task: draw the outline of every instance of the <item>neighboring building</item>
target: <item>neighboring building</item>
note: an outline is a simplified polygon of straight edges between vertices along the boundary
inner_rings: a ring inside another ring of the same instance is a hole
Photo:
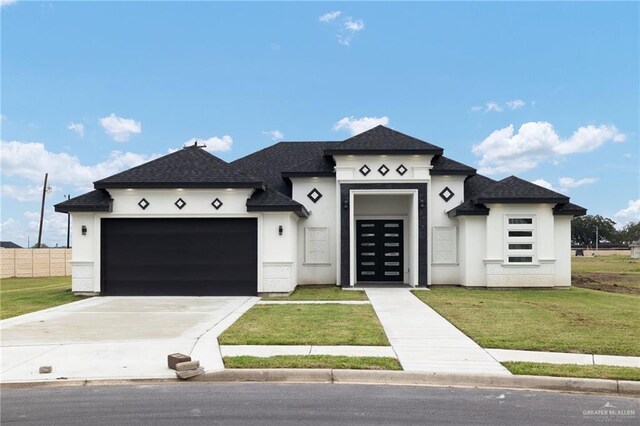
[[[477,174],[473,168],[443,156],[444,149],[382,126],[377,127],[341,142],[281,142],[228,164],[194,145],[94,183],[95,190],[54,206],[58,212],[71,213],[73,221],[73,291],[117,295],[238,295],[290,291],[300,284],[335,284],[346,287],[362,283],[404,283],[412,286],[459,285],[470,287],[569,287],[571,282],[570,218],[587,213],[565,196],[513,176],[497,181]]]
[[[14,249],[18,249],[23,248],[11,241],[0,241],[0,248]]]
[[[630,257],[633,258],[640,258],[640,241],[635,241],[637,242],[634,242],[629,245],[630,251]]]

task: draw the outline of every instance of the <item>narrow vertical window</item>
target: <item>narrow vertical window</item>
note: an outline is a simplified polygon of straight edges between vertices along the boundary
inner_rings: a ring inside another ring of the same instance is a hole
[[[533,217],[520,216],[507,217],[506,230],[506,241],[505,254],[506,262],[512,264],[520,264],[533,263],[535,258],[535,222]]]

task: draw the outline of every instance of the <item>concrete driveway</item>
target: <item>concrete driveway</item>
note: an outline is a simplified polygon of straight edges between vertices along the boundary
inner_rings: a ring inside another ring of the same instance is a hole
[[[1,361],[0,377],[2,382],[66,379],[99,379],[175,377],[175,373],[167,368],[167,355],[176,352],[187,354],[200,361],[207,371],[223,368],[216,337],[260,299],[256,297],[96,297],[81,301],[0,321]],[[39,374],[39,366],[51,365],[54,370],[49,374]]]

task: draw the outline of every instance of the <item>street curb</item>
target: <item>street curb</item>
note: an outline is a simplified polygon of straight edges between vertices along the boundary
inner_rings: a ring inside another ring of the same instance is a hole
[[[227,369],[219,371],[211,372],[195,377],[187,382],[206,383],[316,383],[420,386],[521,389],[570,392],[601,393],[640,396],[640,382],[619,380],[533,376],[455,373],[417,372],[378,370],[298,369]],[[137,379],[83,380],[3,383],[0,388],[60,387],[77,386],[149,385],[185,383],[173,378],[162,379]]]

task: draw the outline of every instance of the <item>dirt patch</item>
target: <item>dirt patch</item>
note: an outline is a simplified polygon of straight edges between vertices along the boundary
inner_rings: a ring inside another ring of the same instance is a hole
[[[591,273],[587,275],[572,275],[572,285],[577,287],[608,292],[623,294],[640,295],[640,288],[638,282],[640,278],[636,275],[631,275],[604,273]]]

